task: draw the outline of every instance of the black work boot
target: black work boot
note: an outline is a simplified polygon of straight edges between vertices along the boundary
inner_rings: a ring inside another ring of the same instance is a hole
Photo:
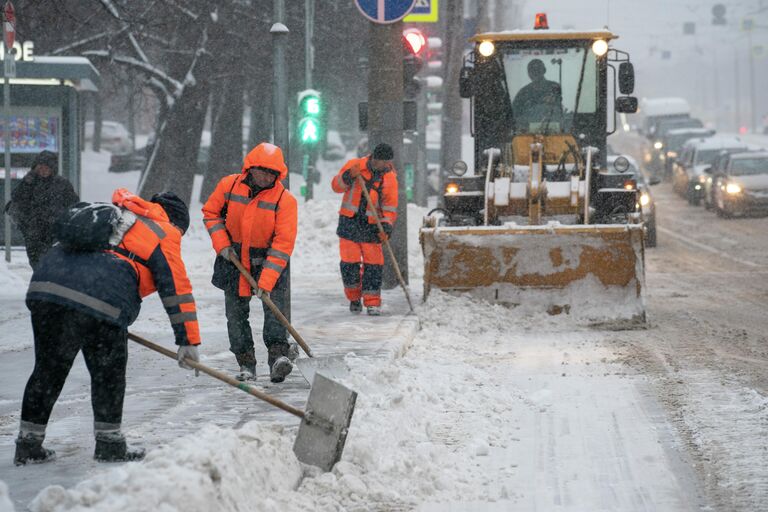
[[[96,439],[96,443],[94,455],[94,459],[100,462],[120,462],[135,461],[143,459],[146,453],[143,448],[138,448],[128,449],[125,439],[113,441]]]
[[[42,444],[45,437],[33,436],[28,435],[23,437],[20,435],[16,440],[16,449],[14,459],[14,465],[19,466],[29,463],[41,463],[50,461],[55,459],[55,452],[49,449],[43,448]]]
[[[349,307],[350,312],[354,313],[358,313],[362,312],[362,304],[360,300],[355,300],[357,301],[351,301]]]
[[[291,352],[291,348],[289,344],[285,342],[278,342],[268,347],[268,362],[270,369],[270,378],[271,382],[276,383],[283,382],[286,376],[291,373],[293,366],[289,357]]]
[[[238,354],[235,355],[240,369],[239,373],[236,375],[236,379],[240,381],[256,380],[256,362],[255,353],[253,349],[249,350],[251,351]]]

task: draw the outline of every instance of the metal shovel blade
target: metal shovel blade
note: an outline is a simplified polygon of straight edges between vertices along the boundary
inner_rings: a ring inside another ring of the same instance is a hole
[[[296,440],[293,449],[296,456],[303,463],[316,466],[325,471],[329,471],[340,459],[343,451],[357,396],[357,393],[317,372],[314,378],[308,399],[305,415],[301,422]]]
[[[313,384],[316,373],[320,373],[329,378],[334,379],[344,378],[349,375],[349,369],[344,359],[344,356],[330,356],[326,357],[311,357],[299,358],[294,361],[299,370],[309,383]]]

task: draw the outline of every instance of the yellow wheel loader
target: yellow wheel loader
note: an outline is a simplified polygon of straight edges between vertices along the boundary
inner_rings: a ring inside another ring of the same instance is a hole
[[[616,113],[634,113],[638,102],[631,94],[634,88],[634,70],[627,54],[609,46],[615,35],[606,30],[588,32],[547,30],[538,15],[536,30],[477,34],[472,40],[476,47],[465,59],[459,85],[461,96],[470,99],[475,170],[474,175],[466,176],[467,164],[458,161],[444,185],[443,205],[427,217],[419,234],[425,259],[425,298],[434,287],[448,292],[469,293],[490,301],[553,314],[567,314],[592,323],[614,322],[645,323],[643,230],[636,183],[624,165],[606,166],[607,136],[616,129]]]

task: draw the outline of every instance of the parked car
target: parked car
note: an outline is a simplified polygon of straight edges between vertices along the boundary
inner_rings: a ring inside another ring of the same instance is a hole
[[[685,143],[680,156],[673,166],[673,188],[678,194],[687,199],[690,205],[698,205],[703,197],[704,187],[707,177],[703,170],[710,167],[722,150],[748,151],[748,145],[738,137],[722,136],[712,136],[714,137],[692,139]]]
[[[129,133],[122,123],[114,121],[102,121],[101,140],[101,149],[116,154],[127,154],[131,152],[131,142]],[[94,132],[94,121],[86,121],[84,125],[84,133],[86,145],[92,147]]]
[[[146,146],[129,153],[123,154],[114,154],[111,156],[109,172],[119,173],[122,172],[139,171],[143,170],[153,146]],[[195,174],[205,174],[208,164],[210,147],[202,145],[199,147]]]
[[[718,176],[713,176],[713,185],[714,207],[719,215],[725,217],[753,214],[768,214],[768,151],[734,153],[729,155],[726,166],[720,170]]]
[[[655,247],[657,243],[655,209],[655,205],[649,186],[660,183],[660,179],[656,177],[647,178],[641,171],[639,165],[630,155],[613,155],[609,154],[607,158],[608,169],[615,169],[608,175],[616,178],[608,185],[617,188],[625,188],[634,187],[637,191],[637,198],[636,211],[640,213],[645,226],[646,247]],[[628,163],[626,170],[620,171],[623,167]],[[620,159],[625,159],[626,163]],[[617,170],[617,161],[619,161]]]

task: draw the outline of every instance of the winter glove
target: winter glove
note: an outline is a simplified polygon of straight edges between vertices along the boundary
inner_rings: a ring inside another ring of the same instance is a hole
[[[177,356],[177,360],[180,367],[185,369],[192,370],[193,368],[184,362],[185,358],[199,363],[199,353],[197,345],[182,345],[178,347]],[[196,376],[198,373],[196,370]]]
[[[219,252],[219,256],[229,261],[231,261],[234,259],[238,259],[238,256],[235,250],[232,246],[228,246],[224,248]]]
[[[386,239],[387,241],[391,236],[393,230],[393,226],[391,224],[384,222],[382,222],[382,227],[384,232],[379,232],[379,238],[383,243]]]
[[[261,288],[258,288],[256,291],[256,296],[260,299],[262,299],[263,296],[270,297],[270,292],[265,290]]]

